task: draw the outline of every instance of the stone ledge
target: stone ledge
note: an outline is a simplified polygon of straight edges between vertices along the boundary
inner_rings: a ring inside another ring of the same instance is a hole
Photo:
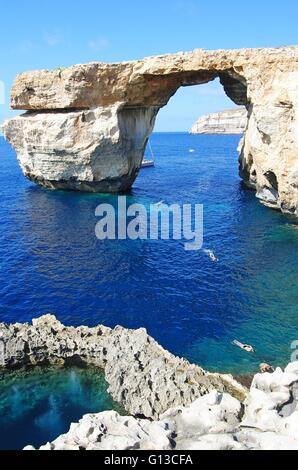
[[[232,135],[239,134],[243,134],[247,126],[248,119],[247,115],[247,111],[245,107],[240,107],[231,109],[220,112],[207,114],[201,117],[195,122],[190,131],[190,133],[195,134],[228,134]]]
[[[162,415],[158,421],[153,421],[121,416],[113,411],[84,416],[79,423],[72,424],[68,433],[41,447],[40,450],[192,450],[298,450],[298,362],[289,365],[284,372],[279,368],[272,374],[256,374],[250,392],[244,404],[227,394],[214,390],[208,394],[199,398],[190,405],[174,407]],[[31,445],[25,450],[35,450]]]
[[[129,330],[119,326],[114,329],[98,326],[94,328],[82,327],[65,327],[53,315],[46,315],[28,324],[0,325],[0,367],[6,369],[45,364],[68,364],[80,362],[98,367],[104,370],[110,393],[114,400],[121,404],[129,414],[144,416],[148,418],[157,418],[171,407],[190,404],[199,397],[215,389],[221,392],[229,393],[241,401],[246,397],[247,389],[234,380],[232,376],[209,373],[183,359],[176,357],[164,349],[152,338],[148,335],[145,329]]]

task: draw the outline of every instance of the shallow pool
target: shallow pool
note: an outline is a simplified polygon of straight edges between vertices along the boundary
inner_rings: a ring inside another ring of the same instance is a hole
[[[71,423],[76,422],[85,414],[114,409],[121,412],[121,408],[112,400],[107,392],[107,385],[102,372],[94,368],[44,368],[39,367],[32,369],[0,374],[0,450],[18,450],[29,444],[38,447],[56,438],[60,435],[68,431]]]

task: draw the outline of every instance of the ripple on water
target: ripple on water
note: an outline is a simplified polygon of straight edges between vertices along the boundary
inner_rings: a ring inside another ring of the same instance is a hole
[[[19,450],[30,444],[38,447],[54,439],[68,431],[71,423],[76,422],[85,414],[95,413],[110,409],[115,409],[123,414],[123,410],[110,397],[107,392],[107,386],[102,372],[97,369],[90,367],[84,369],[76,367],[66,368],[57,368],[51,367],[47,368],[37,367],[38,368],[17,371],[10,373],[1,373],[0,378],[0,450]]]
[[[157,160],[156,167],[142,171],[128,199],[129,203],[142,203],[147,206],[162,200],[168,203],[204,203],[204,248],[214,251],[220,261],[213,263],[203,251],[185,253],[182,241],[100,242],[95,237],[95,207],[102,202],[117,205],[117,196],[44,191],[21,177],[13,150],[0,138],[0,189],[1,193],[0,258],[0,320],[8,322],[29,321],[34,317],[49,312],[55,313],[67,325],[94,325],[100,323],[113,327],[118,324],[131,328],[144,327],[166,348],[210,369],[240,373],[255,371],[260,361],[282,364],[290,360],[292,342],[298,339],[298,288],[298,229],[286,217],[261,205],[252,192],[244,189],[239,179],[236,149],[239,138],[234,136],[193,136],[186,134],[154,134],[151,140]],[[257,355],[249,355],[231,345],[231,341],[236,338],[256,346]]]

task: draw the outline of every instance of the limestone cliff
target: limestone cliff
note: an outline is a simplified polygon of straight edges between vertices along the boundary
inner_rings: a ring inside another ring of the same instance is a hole
[[[65,69],[48,70],[23,73],[16,78],[12,91],[11,100],[12,108],[28,110],[26,114],[8,121],[3,126],[4,134],[16,150],[22,170],[28,178],[46,187],[89,191],[120,192],[130,188],[138,174],[147,140],[153,128],[156,116],[160,108],[164,106],[180,87],[207,83],[219,77],[226,93],[236,104],[245,106],[248,111],[248,126],[240,148],[240,173],[247,185],[257,190],[257,195],[265,204],[288,213],[298,216],[298,46],[272,49],[250,49],[207,51],[198,49],[191,52],[152,57],[139,61],[109,64],[97,63],[73,66]]]
[[[256,374],[247,398],[243,404],[228,394],[220,393],[215,390],[185,406],[172,407],[155,421],[151,421],[130,416],[121,416],[113,411],[106,411],[102,413],[84,416],[79,423],[72,424],[68,433],[60,436],[56,440],[41,447],[40,450],[54,451],[67,450],[164,450],[172,451],[203,450],[298,450],[298,397],[297,393],[298,379],[298,362],[288,364],[284,372],[279,367],[274,373]],[[31,445],[25,450],[35,450]]]
[[[63,326],[54,316],[47,315],[33,321],[33,324],[13,325],[0,324],[0,369],[10,369],[24,366],[48,364],[57,365],[76,363],[89,364],[103,369],[109,386],[109,391],[113,398],[124,406],[128,413],[150,417],[157,417],[171,406],[190,403],[196,398],[205,394],[214,389],[231,394],[242,400],[246,397],[246,390],[230,376],[210,373],[197,366],[189,364],[186,360],[178,358],[163,349],[144,329],[130,330],[118,326],[113,330],[103,326],[92,328],[84,327],[76,328]]]
[[[213,113],[200,117],[192,127],[190,132],[193,134],[241,134],[245,131],[247,124],[247,111],[245,107],[241,107],[216,113]]]
[[[73,363],[90,364],[104,369],[110,392],[113,398],[124,406],[130,416],[121,416],[114,411],[84,416],[80,422],[72,424],[68,433],[59,437],[53,442],[42,446],[41,450],[163,450],[217,449],[222,450],[257,450],[298,449],[298,362],[293,362],[283,371],[278,367],[274,373],[256,374],[249,392],[229,375],[209,373],[198,366],[174,356],[164,349],[143,330],[129,330],[119,326],[113,330],[103,326],[93,327],[65,327],[54,316],[46,315],[28,324],[0,325],[0,371],[5,374],[5,369],[13,369],[18,367],[48,364],[63,366]]]

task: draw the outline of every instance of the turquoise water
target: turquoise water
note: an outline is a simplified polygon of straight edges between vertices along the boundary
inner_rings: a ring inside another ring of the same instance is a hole
[[[34,317],[51,312],[67,325],[95,325],[100,323],[113,327],[118,324],[131,328],[144,327],[167,349],[211,370],[238,373],[255,372],[262,361],[283,365],[290,360],[292,342],[298,338],[298,227],[283,215],[262,206],[251,192],[243,187],[239,178],[236,148],[239,140],[238,136],[194,136],[186,134],[153,134],[151,141],[157,162],[156,167],[143,169],[127,201],[148,205],[162,200],[168,203],[204,203],[204,248],[213,250],[220,260],[214,264],[203,251],[185,252],[182,241],[98,241],[95,236],[95,209],[100,202],[117,203],[117,196],[45,191],[24,179],[18,167],[14,151],[0,139],[0,221],[0,320],[5,322],[30,321]],[[255,346],[256,354],[250,355],[232,346],[231,341],[236,338]]]
[[[102,373],[93,368],[83,369],[74,367],[65,369],[53,368],[42,368],[38,368],[0,375],[0,450],[18,450],[29,444],[38,447],[56,438],[60,435],[68,431],[71,423],[76,422],[85,414],[111,409],[122,410],[112,400],[107,393],[107,386]]]

